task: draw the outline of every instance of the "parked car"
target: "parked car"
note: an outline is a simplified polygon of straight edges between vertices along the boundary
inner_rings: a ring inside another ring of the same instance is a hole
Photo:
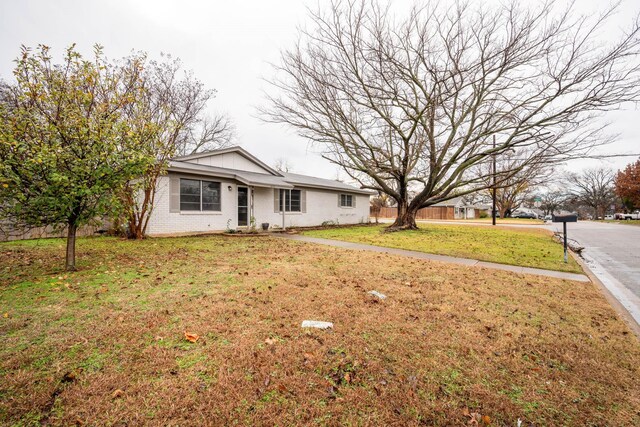
[[[632,213],[616,213],[615,215],[615,219],[622,220],[636,220],[640,219],[640,211],[636,211]]]
[[[544,217],[544,221],[552,221],[552,215],[547,215],[545,216]]]
[[[518,218],[535,219],[537,218],[535,214],[534,213],[517,211],[512,214],[512,218]]]
[[[615,218],[613,214],[607,214],[609,215],[605,215],[604,219],[607,220],[614,220]]]

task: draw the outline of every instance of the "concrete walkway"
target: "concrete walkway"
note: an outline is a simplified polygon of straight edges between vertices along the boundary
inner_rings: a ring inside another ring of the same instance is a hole
[[[589,282],[590,280],[586,275],[533,268],[516,266],[487,262],[471,259],[431,254],[415,251],[377,246],[336,240],[318,238],[294,234],[279,234],[278,236],[292,240],[325,245],[355,250],[361,250],[385,253],[415,258],[456,264],[476,267],[480,267],[520,273],[550,277],[583,282]]]

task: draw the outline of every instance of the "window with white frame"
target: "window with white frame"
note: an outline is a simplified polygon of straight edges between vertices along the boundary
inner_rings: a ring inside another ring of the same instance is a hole
[[[221,186],[220,182],[209,181],[189,179],[180,179],[180,211],[221,211]]]
[[[282,212],[284,207],[284,212],[301,212],[301,190],[293,189],[289,190],[287,189],[281,189],[279,197],[279,211]]]
[[[353,195],[345,194],[340,194],[340,201],[339,206],[342,207],[353,207]]]

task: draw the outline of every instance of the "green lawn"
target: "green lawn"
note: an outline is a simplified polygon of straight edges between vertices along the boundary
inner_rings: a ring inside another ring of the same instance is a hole
[[[583,271],[570,256],[568,265],[564,263],[562,246],[553,240],[551,232],[541,229],[494,228],[485,226],[432,224],[419,223],[420,230],[384,233],[385,226],[366,226],[305,231],[305,235],[322,238],[332,239],[439,254],[505,264],[579,273]]]
[[[79,238],[77,272],[63,272],[64,240],[52,239],[0,244],[0,426],[189,426],[193,425],[418,426],[514,426],[519,418],[524,426],[640,426],[640,342],[615,313],[594,284],[438,263],[379,253],[349,250],[270,237],[231,237],[220,235],[131,241],[110,238]],[[304,330],[299,326],[304,319],[333,321],[333,331]],[[366,292],[375,289],[389,296],[382,302]],[[185,332],[200,336],[196,342],[187,341]]]

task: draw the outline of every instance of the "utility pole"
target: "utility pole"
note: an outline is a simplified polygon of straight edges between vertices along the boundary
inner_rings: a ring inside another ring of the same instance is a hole
[[[495,135],[493,135],[493,149],[494,151],[492,155],[493,156],[492,163],[492,225],[495,226],[496,224],[496,166],[496,156],[495,152],[496,144]]]

